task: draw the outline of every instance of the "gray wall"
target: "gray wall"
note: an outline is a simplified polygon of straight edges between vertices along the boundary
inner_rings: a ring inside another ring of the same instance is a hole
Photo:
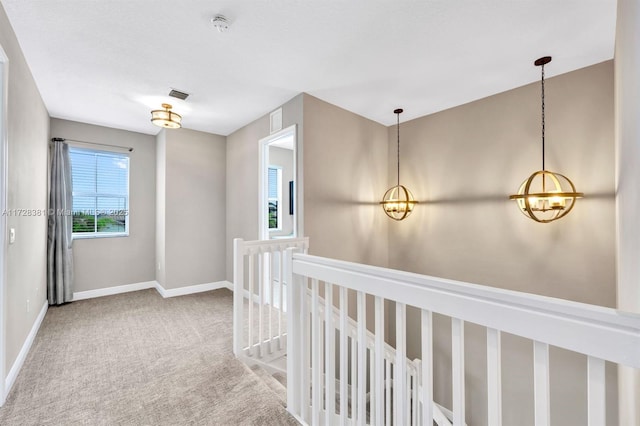
[[[310,237],[310,254],[380,266],[387,266],[388,259],[387,230],[390,221],[378,204],[387,188],[387,130],[384,126],[306,94],[304,100],[304,211],[305,235]]]
[[[258,221],[258,204],[259,140],[270,135],[269,114],[268,113],[249,124],[227,136],[227,152],[226,165],[228,172],[227,176],[226,203],[227,214],[226,219],[226,252],[227,256],[226,273],[228,282],[233,280],[233,238],[241,238],[248,240],[254,240],[259,238]],[[282,123],[284,128],[297,124],[298,163],[300,167],[303,150],[303,95],[301,94],[282,105]],[[299,167],[296,182],[296,192],[301,193],[304,184],[300,174],[305,172]],[[304,229],[304,217],[298,215],[298,221],[299,229]]]
[[[613,86],[613,63],[610,61],[546,80],[547,144],[547,169],[564,174],[586,195],[567,217],[549,224],[539,224],[525,217],[508,198],[530,174],[541,168],[540,117],[540,84],[536,83],[402,124],[401,133],[401,180],[422,202],[406,221],[389,223],[390,266],[397,269],[611,307],[615,306],[615,252]],[[503,342],[503,407],[505,424],[533,424],[533,402],[532,391],[531,343],[507,336]],[[586,424],[584,360],[555,349],[552,354],[552,422],[565,425]],[[466,329],[467,399],[467,419],[470,424],[481,425],[486,423],[485,331],[471,325]],[[450,407],[450,321],[437,317],[436,322],[436,399]],[[419,314],[415,309],[408,312],[408,352],[411,357],[419,355]],[[392,126],[389,130],[389,170],[395,171],[396,130]],[[610,403],[609,415],[616,416]],[[570,413],[577,408],[580,414],[576,416]],[[616,382],[614,373],[608,384]],[[615,388],[610,401],[615,401]]]
[[[74,257],[74,292],[78,292],[135,283],[151,281],[155,280],[155,207],[156,201],[155,178],[156,146],[154,137],[145,134],[59,119],[51,119],[51,136],[103,144],[133,147],[134,151],[130,153],[129,237],[75,239],[73,243]]]
[[[281,184],[282,198],[282,223],[281,230],[277,231],[270,231],[270,236],[290,236],[293,232],[293,217],[295,216],[289,214],[290,201],[289,198],[289,182],[294,180],[293,172],[294,160],[293,156],[294,154],[293,150],[271,146],[269,149],[269,165],[279,166],[282,170],[282,180]]]
[[[640,84],[638,80],[640,73],[640,52],[638,48],[640,37],[640,5],[637,0],[618,0],[618,7],[615,60],[616,132],[616,160],[617,242],[618,259],[617,264],[617,304],[620,309],[632,312],[640,312],[640,247],[640,224],[638,216],[640,209],[640,201],[638,185],[640,181]],[[621,425],[640,424],[640,371],[621,368],[619,384]]]
[[[3,9],[0,5],[0,45],[8,57],[8,189],[7,209],[31,209],[46,212],[47,204],[49,117],[11,26]],[[6,321],[6,345],[5,374],[9,372],[46,299],[46,235],[47,220],[46,215],[36,216],[11,216],[7,218],[8,228],[16,229],[16,243],[7,246],[7,260],[5,306],[1,307]]]
[[[165,153],[157,157],[164,157],[165,184],[164,205],[164,243],[165,259],[160,268],[165,268],[162,286],[167,289],[216,282],[225,280],[225,233],[226,145],[225,137],[186,129],[180,129],[173,131],[165,131],[164,140]]]

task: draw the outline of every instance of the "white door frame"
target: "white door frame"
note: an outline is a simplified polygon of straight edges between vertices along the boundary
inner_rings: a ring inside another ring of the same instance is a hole
[[[259,189],[258,193],[259,201],[258,217],[259,234],[258,238],[262,240],[269,240],[269,234],[267,224],[267,218],[268,212],[266,200],[268,181],[266,177],[266,173],[269,163],[269,159],[268,148],[269,144],[287,135],[292,135],[293,139],[293,156],[294,160],[293,169],[295,196],[294,194],[294,212],[293,223],[294,237],[301,237],[302,231],[298,225],[300,222],[298,219],[302,211],[300,207],[302,204],[300,198],[301,190],[298,161],[298,149],[297,124],[288,127],[259,140],[259,157],[258,178]]]
[[[8,120],[7,116],[8,112],[8,77],[9,59],[1,45],[0,48],[0,406],[4,405],[6,398],[6,370],[5,366],[6,358],[6,296],[6,274],[7,240],[6,236],[7,224],[7,216],[5,215],[7,204],[7,189],[8,175],[7,170],[8,162],[7,158],[8,154]]]

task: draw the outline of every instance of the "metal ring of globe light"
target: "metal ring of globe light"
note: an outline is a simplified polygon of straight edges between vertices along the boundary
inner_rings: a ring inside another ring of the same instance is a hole
[[[380,204],[381,204],[387,216],[397,221],[400,221],[406,218],[412,212],[415,205],[419,202],[414,199],[412,193],[404,186],[400,184],[400,156],[399,152],[400,148],[399,123],[399,116],[403,111],[403,109],[397,109],[393,111],[397,116],[397,184],[386,191]]]
[[[541,170],[534,173],[526,180],[522,184],[519,189],[518,194],[508,197],[512,200],[516,200],[520,209],[524,215],[537,222],[542,223],[548,223],[566,216],[574,207],[576,199],[583,197],[583,193],[577,192],[572,182],[566,176],[545,170]],[[548,183],[552,183],[552,189],[548,189]]]
[[[414,205],[419,202],[414,200],[412,193],[403,185],[398,185],[388,189],[383,197],[383,201],[380,202],[386,214],[391,218],[398,221],[405,219],[413,211]]]

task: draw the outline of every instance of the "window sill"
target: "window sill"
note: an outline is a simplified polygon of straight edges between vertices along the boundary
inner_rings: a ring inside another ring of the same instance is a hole
[[[129,237],[128,231],[123,233],[76,233],[72,234],[72,240],[81,239],[93,239],[110,238]]]

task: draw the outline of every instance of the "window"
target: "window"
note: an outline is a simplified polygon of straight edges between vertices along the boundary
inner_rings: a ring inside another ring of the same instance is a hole
[[[70,159],[72,171],[73,197],[73,238],[120,236],[128,236],[129,176],[129,157],[125,154],[70,147]]]
[[[268,218],[269,230],[280,230],[282,227],[282,169],[274,166],[269,166],[268,171]]]

